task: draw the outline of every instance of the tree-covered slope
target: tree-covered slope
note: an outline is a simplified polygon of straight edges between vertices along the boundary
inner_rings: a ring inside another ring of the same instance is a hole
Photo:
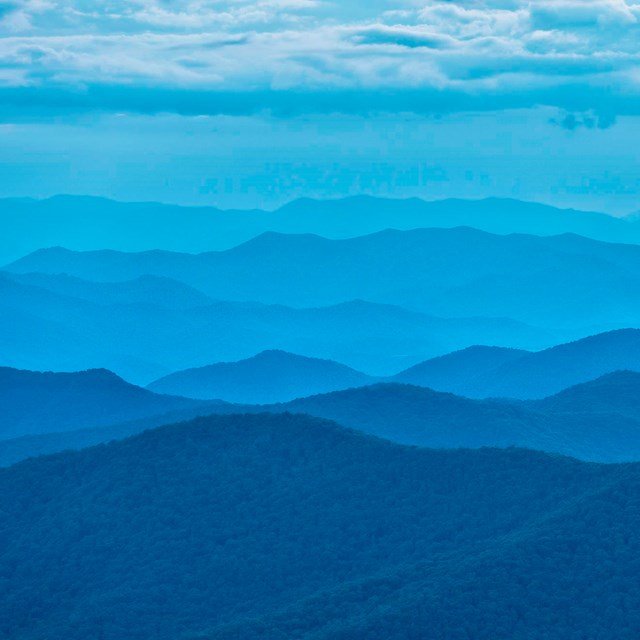
[[[391,638],[632,638],[640,632],[640,622],[633,605],[638,589],[640,526],[637,505],[640,474],[637,465],[599,466],[522,450],[434,451],[399,446],[344,430],[333,424],[302,416],[261,415],[206,418],[162,428],[114,444],[23,462],[0,473],[0,635],[15,640],[43,638],[169,639],[204,637],[293,639],[365,637]],[[278,611],[286,612],[280,618],[264,618]],[[267,620],[269,627],[255,625],[255,619]]]
[[[155,413],[142,419],[109,425],[98,429],[65,430],[59,433],[44,433],[0,442],[0,466],[12,464],[24,458],[69,449],[77,449],[125,437],[168,422],[189,419],[197,415],[268,412],[273,413],[296,412],[336,421],[348,427],[398,443],[447,449],[515,446],[562,454],[589,461],[606,462],[640,461],[640,416],[611,406],[606,412],[594,405],[591,411],[588,405],[569,411],[547,410],[532,403],[490,400],[474,400],[415,386],[394,383],[355,388],[298,399],[290,402],[271,405],[237,405],[212,401],[174,411],[169,415]]]
[[[640,461],[640,418],[622,413],[591,411],[587,409],[581,411],[558,413],[505,401],[470,399],[415,386],[394,384],[382,384],[294,400],[288,403],[266,408],[272,411],[295,411],[334,420],[348,427],[396,442],[434,448],[524,447],[543,451],[559,453],[585,460],[604,462]]]
[[[525,404],[538,411],[558,413],[597,413],[601,412],[625,415],[635,419],[640,419],[640,372],[625,370],[606,374],[596,379],[567,388],[554,395],[540,400],[530,401]]]

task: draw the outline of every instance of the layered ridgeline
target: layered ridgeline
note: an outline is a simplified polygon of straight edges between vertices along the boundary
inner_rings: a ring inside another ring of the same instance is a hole
[[[640,568],[640,468],[636,465],[600,466],[523,450],[437,451],[401,447],[307,417],[258,415],[215,417],[162,428],[106,446],[29,461],[0,472],[0,636],[26,640],[39,638],[174,639],[180,638],[326,640],[330,638],[464,638],[636,638],[640,632],[640,616],[636,606]]]
[[[282,402],[305,396],[371,384],[376,379],[333,361],[300,356],[282,351],[273,350],[262,352],[251,358],[237,362],[219,363],[200,368],[176,372],[151,383],[147,388],[158,393],[178,395],[203,399],[222,399],[229,402],[251,404],[265,404]]]
[[[19,370],[3,367],[0,371],[0,439],[51,432],[63,432],[83,428],[93,428],[156,415],[164,415],[167,422],[166,414],[185,411],[202,413],[211,404],[180,397],[156,394],[126,382],[111,372],[103,369],[68,373],[38,372]]]
[[[93,415],[85,409],[93,396],[79,397],[77,410],[72,397],[67,398],[64,412],[45,416],[39,407],[25,401],[13,409],[14,423],[5,425],[6,439],[0,442],[0,465],[9,465],[25,458],[67,449],[76,449],[129,436],[149,428],[205,414],[254,413],[301,413],[334,420],[348,427],[399,443],[446,449],[516,446],[568,455],[587,461],[610,462],[640,461],[640,374],[632,372],[617,372],[594,381],[568,389],[555,396],[536,401],[474,400],[415,386],[396,384],[379,384],[322,394],[273,405],[241,405],[212,401],[160,414],[153,403],[138,419],[118,422],[110,415],[100,413],[100,404],[95,404]],[[34,385],[31,397],[37,399],[40,389]],[[86,428],[94,425],[107,423],[103,428]],[[3,403],[12,403],[11,396]]]
[[[493,347],[472,347],[421,363],[393,377],[393,381],[419,385],[470,397],[504,397],[525,399],[540,398],[556,393],[570,386],[585,382],[618,370],[640,371],[640,329],[625,329],[599,334],[534,353]]]
[[[280,349],[312,357],[332,359],[372,374],[387,375],[428,358],[478,342],[505,345],[514,343],[533,350],[559,342],[557,336],[508,319],[442,319],[388,305],[354,301],[323,308],[300,309],[276,305],[216,301],[174,279],[146,275],[121,283],[96,283],[62,275],[40,274],[15,275],[6,273],[0,275],[0,352],[2,364],[19,368],[41,370],[74,370],[105,367],[138,384],[144,384],[178,370],[246,358],[266,349]]]
[[[375,303],[396,305],[438,317],[482,317],[505,318],[548,329],[570,329],[576,338],[603,329],[639,326],[640,322],[640,246],[604,243],[573,235],[542,237],[523,235],[495,235],[469,228],[390,231],[344,240],[333,240],[311,235],[284,235],[269,232],[227,251],[190,254],[164,252],[124,253],[111,251],[75,252],[59,248],[39,250],[5,267],[10,273],[64,273],[89,280],[112,281],[131,279],[150,274],[179,280],[218,300],[253,301],[299,307],[314,307],[338,304],[357,299]],[[523,347],[516,343],[501,346]],[[478,339],[471,344],[487,343]]]
[[[384,381],[412,384],[469,397],[502,397],[520,399],[534,399],[554,394],[566,388],[620,370],[640,371],[640,329],[623,329],[599,334],[534,353],[516,349],[482,346],[474,346],[426,361],[388,378]],[[261,404],[284,401],[299,397],[374,383],[375,379],[334,362],[308,358],[280,351],[269,351],[239,362],[220,363],[170,374],[148,385],[149,389],[162,393],[208,399],[220,399],[231,402]]]
[[[101,198],[60,196],[44,200],[18,199],[0,199],[0,264],[42,247],[63,246],[76,250],[111,249],[134,251],[158,249],[192,252],[227,249],[266,231],[289,233],[314,233],[333,238],[346,238],[380,231],[388,228],[405,229],[436,227],[470,226],[496,233],[527,233],[543,235],[571,232],[598,239],[617,242],[640,242],[640,226],[635,218],[618,218],[598,213],[559,209],[539,204],[502,199],[425,201],[418,199],[407,200],[357,197],[323,201],[308,199],[294,201],[275,211],[224,211],[211,207],[183,207],[153,203],[122,203]]]

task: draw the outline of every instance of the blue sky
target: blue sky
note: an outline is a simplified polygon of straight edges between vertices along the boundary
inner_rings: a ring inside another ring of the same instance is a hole
[[[358,193],[432,198],[501,195],[621,213],[639,210],[640,175],[636,140],[640,140],[640,5],[622,0],[492,0],[468,2],[273,0],[262,1],[183,0],[91,1],[19,0],[3,4],[0,13],[0,194],[43,197],[55,193],[93,193],[122,199],[214,204],[226,207],[274,206],[299,195],[336,196]]]

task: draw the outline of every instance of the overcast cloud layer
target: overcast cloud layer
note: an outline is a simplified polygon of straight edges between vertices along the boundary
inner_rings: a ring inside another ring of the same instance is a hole
[[[278,113],[400,111],[439,113],[548,105],[588,115],[560,122],[566,126],[610,126],[616,116],[640,112],[640,5],[622,0],[475,0],[471,2],[354,1],[332,3],[321,0],[233,0],[139,0],[124,2],[114,0],[17,0],[0,6],[0,103],[5,111],[22,113],[65,110],[164,111],[189,114],[246,113],[268,110]]]

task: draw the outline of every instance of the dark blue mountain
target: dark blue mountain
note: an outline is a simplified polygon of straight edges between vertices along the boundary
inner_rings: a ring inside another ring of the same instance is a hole
[[[147,388],[157,393],[183,396],[202,399],[219,399],[229,402],[249,404],[267,404],[287,401],[300,397],[371,384],[375,379],[362,373],[333,361],[305,357],[277,350],[262,352],[250,358],[237,362],[220,363],[173,373],[150,384]]]
[[[437,390],[455,393],[464,393],[469,387],[470,381],[483,376],[500,366],[518,359],[528,352],[520,349],[476,345],[457,351],[422,362],[392,377],[393,381],[427,387]]]
[[[595,335],[538,352],[519,354],[515,352],[492,350],[469,350],[425,362],[397,375],[394,379],[450,391],[470,397],[503,397],[525,399],[541,398],[555,394],[568,387],[620,370],[640,371],[640,329],[623,329]],[[502,363],[497,362],[504,354],[507,360]]]
[[[203,404],[189,399],[156,394],[126,382],[108,370],[91,370],[72,373],[60,373],[25,371],[2,367],[0,371],[0,439],[7,439],[32,434],[69,431],[82,428],[92,428],[179,410],[193,409]]]
[[[28,461],[0,472],[0,636],[25,640],[44,638],[127,640],[193,638],[294,640],[431,638],[435,640],[515,638],[636,638],[640,632],[640,617],[635,606],[640,570],[639,465],[595,465],[523,450],[437,451],[403,447],[345,430],[336,425],[301,415],[211,417],[165,427],[105,446]]]
[[[640,420],[640,374],[636,371],[615,371],[594,380],[573,386],[562,391],[555,395],[540,400],[527,402],[527,406],[539,411],[558,413],[604,413],[618,415],[624,415]]]
[[[254,413],[303,413],[336,421],[348,427],[402,444],[448,449],[516,446],[562,454],[589,461],[608,462],[640,461],[640,415],[627,410],[628,403],[618,407],[613,399],[605,411],[595,399],[591,410],[588,403],[565,411],[554,410],[552,397],[550,408],[534,403],[516,403],[512,401],[474,400],[415,386],[395,384],[379,384],[302,398],[275,405],[239,405],[217,402],[172,411],[170,415],[151,413],[144,418],[94,429],[71,430],[67,427],[60,428],[61,433],[48,433],[0,442],[0,465],[9,465],[28,457],[69,449],[76,449],[125,437],[168,422],[182,420],[205,414]],[[640,396],[640,384],[628,391]]]

